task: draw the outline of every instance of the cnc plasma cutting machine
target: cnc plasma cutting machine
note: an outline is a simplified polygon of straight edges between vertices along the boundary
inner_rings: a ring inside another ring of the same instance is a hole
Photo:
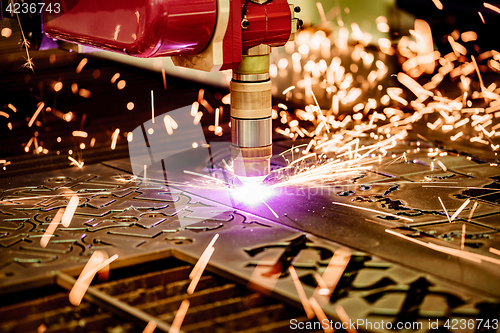
[[[168,331],[241,333],[305,331],[320,332],[345,329],[345,323],[359,332],[434,331],[498,332],[500,311],[500,159],[500,57],[487,33],[495,30],[500,4],[454,0],[334,1],[295,0],[302,10],[284,0],[122,0],[0,0],[0,93],[0,332],[117,332]],[[222,77],[218,86],[206,77]],[[198,76],[188,82],[182,74]],[[418,16],[400,12],[404,7]]]
[[[146,1],[114,1],[80,0],[71,5],[71,10],[57,13],[44,12],[43,23],[44,32],[49,37],[122,53],[137,57],[171,57],[175,65],[206,71],[232,70],[231,93],[231,125],[234,172],[242,182],[261,181],[269,174],[272,151],[271,128],[271,85],[269,71],[269,56],[271,47],[282,46],[293,37],[301,21],[294,16],[301,9],[288,4],[287,0],[204,0],[189,2],[180,0]]]

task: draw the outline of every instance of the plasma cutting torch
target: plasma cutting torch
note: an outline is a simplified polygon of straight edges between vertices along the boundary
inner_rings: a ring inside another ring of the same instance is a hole
[[[232,139],[231,152],[235,174],[242,182],[261,181],[270,173],[270,160],[272,153],[272,118],[271,85],[269,67],[271,47],[283,46],[287,41],[292,39],[301,21],[294,16],[301,8],[288,4],[287,0],[152,0],[49,0],[48,3],[62,3],[60,13],[44,11],[43,16],[43,33],[48,37],[144,58],[171,56],[175,65],[206,71],[232,70],[231,93],[231,129]]]

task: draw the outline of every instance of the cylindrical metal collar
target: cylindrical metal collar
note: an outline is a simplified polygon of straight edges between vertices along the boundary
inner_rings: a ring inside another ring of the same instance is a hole
[[[270,117],[269,118],[257,119],[243,119],[231,118],[231,122],[232,144],[242,147],[260,147],[267,146],[272,144],[272,121]]]
[[[268,73],[254,74],[241,74],[235,73],[233,72],[232,78],[237,81],[244,82],[259,82],[266,81],[270,79],[270,74]]]

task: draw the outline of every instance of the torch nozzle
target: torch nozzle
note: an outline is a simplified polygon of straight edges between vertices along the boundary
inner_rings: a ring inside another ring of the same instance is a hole
[[[270,174],[270,160],[272,153],[272,146],[270,145],[262,147],[242,147],[233,145],[232,149],[233,167],[234,173],[243,184],[256,183],[261,183]]]
[[[259,184],[263,182],[267,176],[257,176],[253,177],[237,176],[238,180],[245,186],[251,186],[255,184]]]
[[[232,153],[234,173],[243,183],[254,183],[263,181],[270,172],[270,159],[272,155],[272,89],[269,72],[269,59],[270,47],[266,45],[261,45],[252,49],[247,50],[239,67],[233,71],[233,77],[231,83],[231,119]]]

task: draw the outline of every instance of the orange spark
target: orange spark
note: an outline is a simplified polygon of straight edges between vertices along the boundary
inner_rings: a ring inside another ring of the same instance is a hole
[[[45,105],[45,103],[44,102],[40,102],[38,105],[38,107],[30,120],[28,124],[28,127],[31,127],[35,121],[35,120]]]
[[[85,274],[81,276],[81,280],[85,282],[89,278],[91,282],[96,273],[100,273],[104,270],[106,277],[109,273],[109,264],[118,258],[118,257],[117,253],[111,257],[110,258],[103,261],[97,266],[90,270]],[[106,259],[107,258],[107,254],[105,254]]]
[[[310,319],[314,318],[315,315],[313,310],[306,295],[302,285],[295,270],[293,266],[289,266],[289,271],[296,289],[299,297],[302,304],[307,317]]]
[[[481,90],[484,94],[484,92],[486,89],[486,87],[484,85],[481,74],[480,73],[477,63],[474,56],[471,56],[472,62],[477,73],[480,84]]]
[[[21,45],[24,46],[26,51],[27,56],[26,60],[28,61],[21,67],[29,67],[33,72],[34,74],[34,66],[32,60],[32,59],[29,54],[30,43],[29,42],[26,38],[22,27],[20,18],[17,11],[16,11],[16,15],[20,30],[22,37],[22,41]],[[12,31],[11,29],[10,34],[7,30],[5,35],[11,36],[10,35]],[[4,29],[3,28],[2,31],[2,35],[4,31]]]
[[[40,240],[40,246],[44,248],[47,246],[49,241],[56,229],[58,225],[61,221],[63,214],[65,210],[64,208],[60,208],[52,219],[52,220],[49,225],[44,234]]]
[[[486,256],[474,253],[459,250],[448,247],[437,245],[430,242],[426,243],[417,239],[398,233],[392,230],[386,229],[386,232],[404,239],[440,252],[456,256],[461,258],[479,263],[483,261],[487,261],[500,266],[500,260],[496,259]]]
[[[184,299],[181,304],[175,316],[169,331],[169,333],[179,333],[184,319],[190,305],[190,304],[189,300],[185,299]]]
[[[215,249],[213,246],[218,238],[220,234],[216,234],[209,243],[197,262],[193,268],[193,269],[189,276],[192,280],[187,290],[188,294],[192,294],[194,291],[199,280]]]
[[[439,1],[441,0],[432,0],[435,6],[440,10],[444,9],[443,8],[443,4]]]
[[[439,160],[436,160],[436,163],[440,166],[443,171],[447,171],[447,168],[443,162]]]
[[[80,304],[92,280],[95,273],[92,275],[88,275],[89,272],[92,272],[102,264],[107,256],[105,252],[97,250],[92,255],[80,274],[79,278],[76,281],[71,290],[69,294],[69,300],[72,305],[77,306]],[[86,280],[82,279],[82,277],[86,277]]]
[[[31,137],[27,144],[25,148],[25,152],[28,152],[30,147],[33,142],[35,138],[36,137]]]
[[[266,202],[262,201],[266,206],[272,213],[278,220],[279,218],[279,216],[277,214]]]
[[[432,248],[431,246],[434,246],[434,244],[428,242],[428,243],[422,241],[399,233],[389,229],[385,229],[385,232],[412,242],[423,246]],[[437,251],[445,252],[446,251],[442,251],[438,248],[434,248]],[[482,260],[472,260],[475,261],[479,262]],[[454,249],[448,248],[445,249],[453,250]],[[453,255],[457,255],[456,253]],[[441,247],[444,248],[446,247]]]
[[[79,93],[80,96],[88,99],[89,98],[91,97],[91,92],[89,90],[82,88],[80,88],[78,93]]]
[[[197,115],[199,108],[199,104],[196,100],[195,102],[193,102],[190,113],[191,115],[191,116],[195,117]]]
[[[164,123],[166,130],[169,135],[172,135],[173,133],[172,125],[171,124],[170,120],[170,116],[166,115],[164,118]]]
[[[199,270],[199,269],[201,266],[201,261],[200,263],[201,258],[207,256],[210,250],[213,246],[217,240],[219,236],[219,234],[216,234],[212,239],[200,257],[200,258],[193,268],[193,269],[189,276],[190,280],[191,278],[192,280]]]
[[[451,224],[452,221],[447,211],[445,206],[444,205],[444,204],[439,196],[438,197],[438,198],[441,204],[448,219]]]
[[[4,38],[8,38],[10,37],[12,33],[12,29],[11,29],[7,27],[6,27],[1,30],[1,36],[6,37]]]
[[[330,261],[322,276],[323,281],[326,283],[326,290],[318,285],[314,292],[313,297],[325,304],[327,304],[329,299],[343,274],[349,262],[351,257],[351,251],[345,248],[338,248],[335,252]]]
[[[327,24],[328,22],[328,21],[326,17],[324,9],[321,2],[316,2],[316,5],[321,18],[322,24]]]
[[[113,151],[116,147],[118,136],[120,132],[120,130],[118,127],[113,133],[111,138],[112,140],[111,144],[111,148]]]
[[[320,288],[318,294],[323,295],[327,295],[329,294],[329,290],[328,286],[323,279],[319,273],[315,273],[314,276],[315,279],[319,288]]]
[[[88,60],[87,58],[83,58],[78,65],[76,69],[76,73],[80,73],[85,65],[87,64]]]
[[[387,93],[391,99],[400,103],[405,106],[408,105],[408,102],[398,95],[402,93],[402,90],[394,88],[388,88],[387,91]]]
[[[463,210],[470,202],[470,198],[468,198],[457,210],[451,217],[451,221],[453,221]]]
[[[39,149],[37,137],[35,136],[37,136],[35,132],[34,142],[34,146],[35,146],[34,152],[37,154],[39,153]]]
[[[483,3],[485,8],[487,8],[494,11],[499,14],[500,14],[500,8],[497,7],[491,4],[484,2],[486,3]]]
[[[429,96],[433,96],[433,93],[425,89],[416,81],[412,78],[406,74],[402,72],[401,72],[397,74],[397,78],[400,83],[404,85],[416,96],[420,98],[423,95]]]
[[[198,95],[198,103],[203,104],[202,101],[203,99],[204,101],[204,89],[200,89]]]
[[[324,321],[329,323],[329,321],[326,315],[314,297],[309,297],[309,301],[314,312],[320,323],[323,323]],[[325,333],[332,333],[334,332],[333,327],[330,326],[332,325],[327,325],[326,329],[322,324],[322,327]]]
[[[117,88],[120,90],[124,89],[126,85],[126,81],[124,80],[120,80],[117,84]]]
[[[477,208],[478,204],[478,203],[479,202],[475,201],[470,213],[468,219],[469,224],[471,220],[475,210]]]
[[[193,121],[194,126],[195,125],[198,125],[199,121],[200,121],[203,115],[204,114],[200,111],[198,111]]]
[[[67,206],[61,219],[61,224],[65,227],[69,227],[70,224],[77,207],[79,203],[79,199],[77,195],[73,195],[70,200]]]
[[[479,10],[478,12],[479,16],[483,24],[485,24],[485,21],[483,16],[481,12]]]
[[[169,115],[165,115],[164,118],[164,123],[166,130],[169,135],[171,135],[173,134],[173,130],[178,128],[178,125],[173,118]]]
[[[215,113],[214,112],[214,111],[213,107],[209,104],[207,100],[203,99],[202,99],[200,103],[200,104],[204,106],[207,111],[211,114]]]
[[[157,326],[156,322],[154,321],[149,321],[145,328],[144,329],[142,333],[153,333]]]
[[[168,89],[167,88],[167,86],[166,77],[165,70],[166,69],[162,68],[162,75],[164,90]]]
[[[151,90],[151,104],[152,120],[153,125],[155,122],[155,118],[154,113],[155,115],[154,108],[154,92],[155,91]]]
[[[452,36],[448,36],[448,40],[456,56],[459,56],[460,54],[465,55],[467,52],[466,48],[460,44],[455,41]]]
[[[271,255],[267,255],[260,260],[252,273],[247,286],[250,289],[256,290],[264,294],[270,294],[274,288],[280,276],[282,271],[281,262],[276,260],[278,259]]]
[[[73,163],[70,163],[70,165],[73,164],[79,168],[83,168],[82,167],[84,164],[83,160],[82,162],[78,162],[77,160],[70,156],[68,156],[68,159]]]
[[[493,253],[500,256],[500,250],[496,249],[497,248],[490,247],[489,250],[489,252]]]
[[[73,131],[72,134],[75,137],[79,137],[86,138],[88,137],[88,133],[84,131],[80,131],[76,130],[77,131]]]
[[[461,38],[464,42],[468,42],[477,40],[477,34],[473,31],[468,31],[461,34]]]
[[[429,25],[426,21],[420,19],[416,19],[414,25],[416,34],[422,38],[417,39],[417,60],[419,69],[423,71],[428,74],[434,73],[435,65],[434,49],[431,29]]]
[[[322,112],[318,102],[315,95],[313,91],[311,89],[311,94],[316,104],[317,108],[318,118],[321,119],[328,134],[330,132],[327,126],[325,118]]]
[[[59,82],[55,83],[53,87],[54,91],[58,92],[62,89],[63,85],[62,82]]]
[[[346,324],[347,327],[346,330],[349,333],[357,333],[357,330],[350,325],[351,320],[350,319],[347,313],[344,308],[340,305],[335,306],[335,310],[339,317],[342,322]]]
[[[115,73],[110,80],[110,81],[113,85],[120,76],[120,73]]]
[[[461,248],[462,252],[464,250],[465,242],[466,226],[466,224],[463,224],[462,227],[461,244]]]
[[[401,219],[413,222],[413,219],[402,216],[389,213],[377,210],[367,208],[359,206],[352,205],[338,202],[332,202],[333,204],[345,206],[357,209],[373,212],[379,214],[390,216]]]
[[[208,252],[206,256],[204,258],[200,257],[199,261],[200,263],[199,268],[196,273],[187,289],[187,293],[189,294],[193,294],[206,266],[212,255],[215,249],[214,247],[211,247]]]
[[[296,88],[293,84],[292,86],[289,87],[284,90],[283,90],[282,94],[285,95],[290,91]]]
[[[217,108],[215,110],[215,121],[214,130],[215,134],[221,133],[222,132],[222,128],[219,125],[220,110],[221,109]]]
[[[462,126],[466,124],[470,121],[469,118],[464,118],[466,119],[461,120],[456,123],[455,122],[454,128],[457,128]]]

